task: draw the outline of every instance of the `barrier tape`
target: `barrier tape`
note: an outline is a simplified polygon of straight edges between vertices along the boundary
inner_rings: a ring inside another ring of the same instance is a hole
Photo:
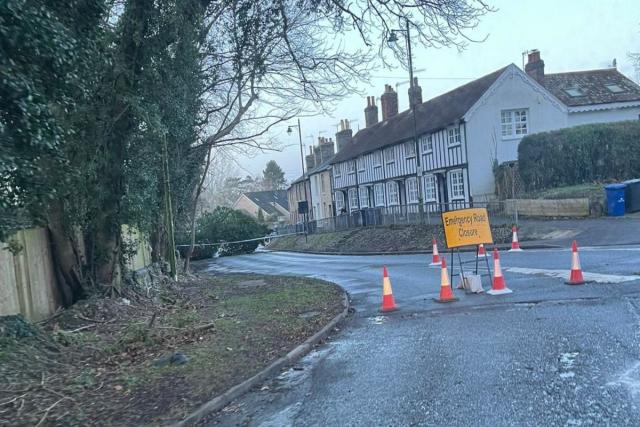
[[[270,240],[275,238],[286,237],[288,236],[304,234],[304,232],[299,232],[295,233],[291,233],[285,234],[280,235],[266,236],[259,238],[249,239],[245,240],[228,242],[208,243],[198,243],[194,244],[194,248],[197,247],[216,246],[228,244],[245,243],[249,242]],[[192,245],[186,244],[181,245],[176,245],[176,248],[183,247],[189,247]]]

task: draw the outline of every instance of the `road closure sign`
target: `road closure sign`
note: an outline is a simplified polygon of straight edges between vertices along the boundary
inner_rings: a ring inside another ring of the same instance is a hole
[[[487,210],[484,208],[473,208],[471,209],[462,209],[453,211],[443,212],[442,217],[445,234],[446,244],[448,249],[482,244],[492,244],[493,240]]]

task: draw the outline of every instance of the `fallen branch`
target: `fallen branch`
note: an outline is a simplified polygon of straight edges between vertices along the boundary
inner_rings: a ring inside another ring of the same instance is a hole
[[[42,425],[42,424],[46,419],[47,418],[50,411],[61,402],[66,399],[70,399],[69,397],[65,397],[60,399],[50,406],[45,410],[45,413],[38,423],[37,423],[35,427],[38,427]]]

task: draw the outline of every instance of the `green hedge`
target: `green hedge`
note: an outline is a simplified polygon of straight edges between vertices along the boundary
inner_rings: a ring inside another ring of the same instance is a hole
[[[625,121],[625,122],[585,125],[549,132],[530,135],[521,140],[518,151],[519,172],[527,191],[539,190],[548,188],[585,183],[640,178],[640,121]]]

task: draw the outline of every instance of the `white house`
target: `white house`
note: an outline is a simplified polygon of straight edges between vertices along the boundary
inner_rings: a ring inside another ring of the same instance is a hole
[[[518,143],[525,135],[583,124],[638,119],[640,115],[640,87],[613,68],[565,73],[545,74],[539,51],[531,51],[524,71],[512,64],[423,103],[420,88],[414,80],[414,92],[409,94],[411,108],[399,114],[397,93],[388,85],[381,97],[382,121],[378,123],[378,111],[374,97],[368,97],[365,112],[366,126],[341,147],[332,161],[335,205],[338,212],[343,209],[350,211],[368,207],[407,207],[415,212],[419,201],[417,179],[422,181],[422,197],[430,210],[461,207],[472,201],[485,201],[494,198],[493,164],[517,160]],[[414,118],[418,143],[419,167],[414,140]]]

